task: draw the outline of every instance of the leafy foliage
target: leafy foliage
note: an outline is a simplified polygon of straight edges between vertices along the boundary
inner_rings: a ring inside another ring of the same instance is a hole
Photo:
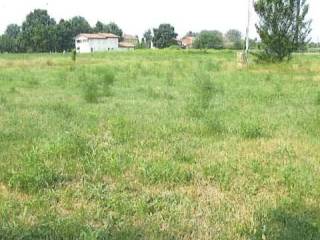
[[[175,31],[174,27],[169,24],[162,24],[158,27],[160,28],[156,28],[152,31],[154,32],[153,43],[155,47],[160,48],[166,48],[176,44],[176,39],[177,35],[175,32]]]
[[[98,33],[112,33],[120,37],[120,39],[123,35],[123,32],[117,24],[113,22],[108,23],[110,24],[105,24],[99,21],[98,21],[95,26],[94,31]]]
[[[306,5],[306,1],[294,0],[258,0],[254,5],[256,12],[260,18],[260,22],[256,25],[257,31],[261,39],[264,52],[258,56],[263,60],[280,61],[287,59],[290,59],[293,51],[306,46],[307,38],[310,32],[310,21],[304,21],[308,12],[308,5]]]
[[[45,52],[51,51],[54,43],[54,27],[56,23],[54,19],[49,16],[46,10],[36,9],[28,15],[26,19],[22,25],[22,35],[23,41],[25,46],[28,51]]]
[[[34,9],[26,18],[21,27],[15,24],[9,24],[5,32],[0,38],[0,52],[58,52],[69,51],[75,48],[74,37],[81,33],[102,32],[106,32],[113,33],[121,37],[122,37],[122,30],[114,23],[110,23],[106,25],[98,21],[95,28],[92,29],[87,20],[81,16],[76,16],[68,20],[61,19],[57,25],[56,22],[53,18],[51,18],[46,10],[38,9]]]
[[[243,43],[242,39],[242,35],[240,31],[235,29],[231,29],[225,34],[225,38],[228,44],[230,44],[230,47],[234,49],[242,49]]]
[[[198,35],[193,44],[193,47],[199,49],[219,49],[223,48],[224,38],[223,40],[223,35],[221,32],[214,30],[216,31],[210,31],[204,30]]]

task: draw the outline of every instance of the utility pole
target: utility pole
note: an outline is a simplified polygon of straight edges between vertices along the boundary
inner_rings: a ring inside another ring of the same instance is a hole
[[[252,0],[248,0],[248,19],[246,31],[246,38],[245,55],[245,59],[247,63],[248,61],[249,45],[249,36],[250,30],[251,14],[251,8]]]

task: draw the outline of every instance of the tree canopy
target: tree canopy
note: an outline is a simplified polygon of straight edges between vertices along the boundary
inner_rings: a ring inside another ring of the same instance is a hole
[[[22,25],[22,37],[25,48],[29,51],[42,52],[54,50],[52,48],[52,41],[54,38],[53,33],[54,27],[56,23],[54,19],[49,16],[46,10],[37,9],[27,15],[26,19]]]
[[[123,35],[122,31],[116,23],[110,23],[106,25],[98,21],[94,29],[92,28],[86,19],[81,16],[76,16],[68,20],[61,19],[57,25],[56,21],[48,14],[47,10],[36,9],[28,14],[21,27],[16,24],[9,24],[4,34],[0,36],[0,52],[33,52],[68,51],[74,48],[75,46],[74,40],[75,36],[81,33],[104,32],[108,32],[113,33],[121,37]]]
[[[153,41],[154,46],[158,48],[166,48],[176,44],[176,39],[177,35],[175,32],[175,31],[174,27],[169,24],[159,24],[161,25],[157,28],[153,29],[154,34]]]
[[[305,0],[258,0],[254,5],[255,10],[261,21],[256,25],[257,31],[261,39],[263,49],[263,53],[259,55],[260,59],[275,61],[280,61],[291,58],[292,52],[305,46],[308,41],[307,39],[311,30],[310,27],[311,22],[305,20],[309,9]]]
[[[223,34],[219,31],[215,30],[213,31],[209,31],[205,30],[201,32],[200,33],[196,38],[193,44],[193,47],[199,49],[219,49],[223,48],[224,44]]]
[[[242,39],[242,35],[240,31],[235,29],[231,29],[225,34],[225,38],[228,45],[229,44],[231,48],[236,49],[241,49],[243,44]]]

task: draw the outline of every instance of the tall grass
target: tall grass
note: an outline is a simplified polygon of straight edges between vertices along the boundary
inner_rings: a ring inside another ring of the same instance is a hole
[[[23,55],[0,54],[0,239],[265,239],[311,240],[320,238],[319,211],[320,188],[319,161],[320,151],[319,144],[320,128],[318,87],[320,57],[313,55],[297,55],[290,62],[282,64],[252,64],[245,68],[237,66],[234,51],[187,51],[172,50],[144,50],[127,53],[101,53],[77,56],[76,65],[68,55],[27,54]]]

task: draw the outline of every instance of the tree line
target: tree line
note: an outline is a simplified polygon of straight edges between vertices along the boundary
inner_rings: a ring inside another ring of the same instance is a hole
[[[190,31],[183,37],[191,37],[195,40],[193,40],[192,48],[199,49],[221,49],[225,48],[232,49],[242,49],[243,47],[244,41],[242,37],[242,33],[238,30],[232,29],[225,34],[217,30],[204,30],[198,33]],[[157,48],[165,48],[177,46],[182,45],[177,38],[178,34],[175,32],[175,28],[169,24],[160,24],[159,28],[154,28],[152,32],[150,29],[145,32],[142,39],[141,38],[140,48],[150,48],[152,44]],[[253,43],[256,40],[252,40]]]
[[[105,24],[99,21],[96,23],[95,27],[91,27],[87,20],[84,17],[76,16],[68,20],[61,19],[58,23],[50,16],[46,10],[37,9],[28,14],[21,26],[14,24],[10,24],[6,29],[4,34],[0,38],[0,52],[10,52],[14,53],[23,52],[58,52],[69,51],[75,48],[74,37],[80,33],[106,32],[113,33],[122,38],[123,33],[122,30],[114,23]]]
[[[76,16],[68,20],[61,19],[58,23],[50,16],[46,10],[36,9],[28,14],[21,26],[14,24],[10,24],[6,29],[4,34],[0,38],[0,52],[10,52],[14,53],[23,52],[58,52],[69,51],[75,48],[74,37],[80,33],[94,33],[103,32],[117,34],[121,39],[124,33],[116,23],[105,24],[100,21],[98,21],[93,28],[84,17]],[[194,44],[193,48],[215,48],[217,49],[227,47],[237,49],[241,49],[243,40],[240,31],[236,30],[230,30],[224,35],[218,31],[203,31],[199,33],[194,33],[190,31],[186,36],[192,36],[197,38]],[[174,45],[178,45],[177,38],[178,34],[175,32],[175,28],[169,24],[160,24],[158,28],[146,31],[138,46],[141,48],[150,48],[152,45],[158,48],[166,48]]]
[[[256,25],[257,32],[260,38],[260,41],[250,39],[251,47],[258,46],[259,50],[256,54],[260,60],[279,61],[290,59],[294,51],[304,51],[308,45],[314,48],[319,46],[319,44],[310,44],[309,35],[311,31],[311,21],[306,18],[309,11],[309,6],[306,0],[256,0],[254,3],[254,8],[259,18],[259,22]],[[9,25],[4,33],[0,38],[0,52],[57,52],[68,51],[74,48],[74,37],[80,33],[106,32],[113,33],[122,38],[123,33],[120,27],[114,23],[105,24],[99,21],[92,28],[84,17],[76,16],[69,20],[62,19],[58,23],[50,16],[46,10],[37,9],[28,14],[21,27],[15,24]],[[185,35],[194,37],[192,47],[198,49],[219,49],[226,48],[239,49],[243,48],[244,42],[240,31],[233,29],[224,34],[216,30],[211,31],[205,30],[199,33],[189,32]],[[169,24],[160,24],[159,27],[145,32],[138,47],[143,48],[150,48],[152,45],[157,48],[166,48],[179,45],[175,28]]]

